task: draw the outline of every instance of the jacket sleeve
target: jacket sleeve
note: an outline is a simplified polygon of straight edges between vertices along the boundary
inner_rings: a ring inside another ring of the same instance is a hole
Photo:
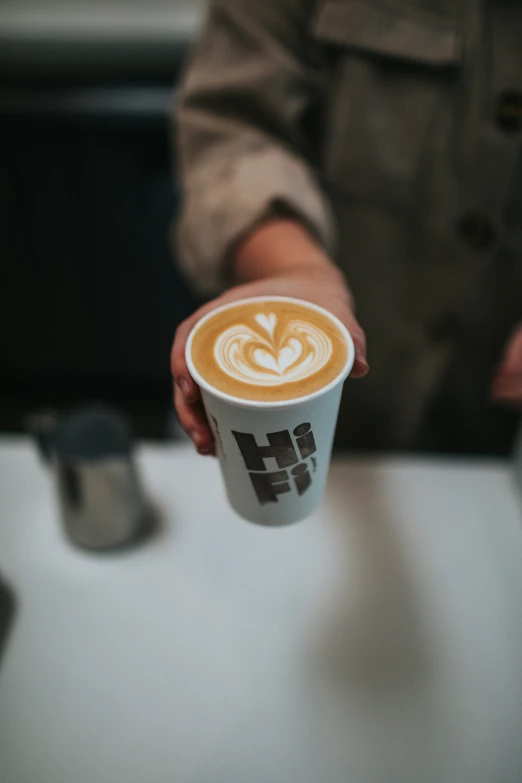
[[[227,262],[235,245],[259,223],[274,213],[289,214],[304,223],[329,251],[333,240],[333,221],[329,205],[315,178],[311,165],[311,140],[306,128],[309,117],[317,110],[320,93],[320,70],[314,44],[308,33],[311,0],[212,0],[206,22],[184,80],[177,118],[179,161],[184,195],[182,212],[178,227],[178,251],[181,264],[200,290],[207,293],[215,292],[227,284]]]

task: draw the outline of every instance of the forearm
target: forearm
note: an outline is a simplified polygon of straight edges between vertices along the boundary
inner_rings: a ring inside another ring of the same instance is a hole
[[[252,282],[261,279],[289,274],[299,270],[305,272],[331,273],[338,276],[340,285],[345,284],[342,274],[334,264],[308,230],[300,222],[290,219],[274,219],[256,228],[241,242],[234,255],[232,262],[232,271],[235,281],[239,283]]]

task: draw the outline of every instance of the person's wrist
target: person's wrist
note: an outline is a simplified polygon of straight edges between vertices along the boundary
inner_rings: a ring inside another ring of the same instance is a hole
[[[311,275],[318,274],[332,274],[342,279],[342,275],[311,234],[302,224],[290,219],[273,219],[257,227],[240,243],[235,252],[233,260],[233,273],[236,281],[242,283],[252,282],[271,277],[279,277],[297,273]]]

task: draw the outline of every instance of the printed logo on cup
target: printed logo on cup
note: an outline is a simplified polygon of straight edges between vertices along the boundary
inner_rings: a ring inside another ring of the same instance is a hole
[[[261,505],[279,502],[279,496],[288,493],[297,493],[300,497],[312,486],[312,474],[316,472],[317,462],[313,455],[316,451],[316,444],[310,423],[303,423],[294,429],[292,434],[287,430],[265,434],[269,445],[259,445],[252,433],[231,431],[239,448],[258,500]],[[270,472],[265,462],[270,459],[274,459],[279,470]]]

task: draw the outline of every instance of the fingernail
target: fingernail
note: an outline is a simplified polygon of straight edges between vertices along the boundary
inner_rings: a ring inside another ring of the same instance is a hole
[[[203,439],[198,430],[195,430],[191,431],[190,436],[197,449],[199,450],[203,442]]]
[[[369,367],[368,363],[365,358],[361,355],[360,354],[356,354],[356,361],[359,363],[359,367],[362,372],[368,373],[369,371]]]
[[[191,387],[189,383],[186,379],[180,379],[178,383],[179,386],[184,397],[189,397],[191,392]]]

